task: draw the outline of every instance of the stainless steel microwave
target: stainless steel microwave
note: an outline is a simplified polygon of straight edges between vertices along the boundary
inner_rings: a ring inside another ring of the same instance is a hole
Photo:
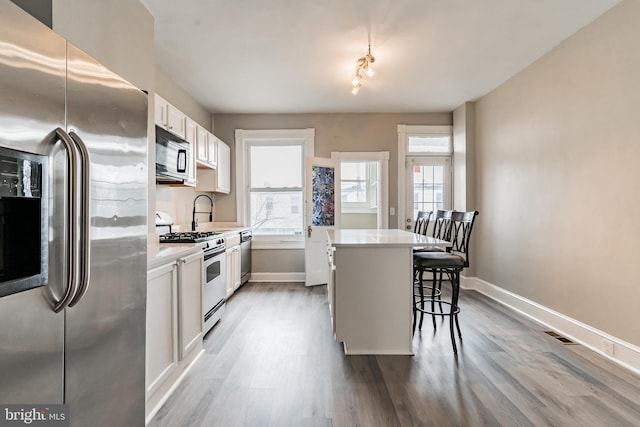
[[[189,158],[191,154],[191,149],[190,144],[186,141],[156,125],[156,182],[161,184],[172,183],[182,183],[189,178]]]

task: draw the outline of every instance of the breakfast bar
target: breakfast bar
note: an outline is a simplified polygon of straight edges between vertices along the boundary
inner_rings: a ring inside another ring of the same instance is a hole
[[[337,229],[328,231],[328,253],[331,272],[328,287],[328,294],[332,325],[335,339],[343,342],[345,354],[389,354],[412,355],[412,280],[412,253],[414,247],[434,246],[446,247],[450,242],[397,229]]]

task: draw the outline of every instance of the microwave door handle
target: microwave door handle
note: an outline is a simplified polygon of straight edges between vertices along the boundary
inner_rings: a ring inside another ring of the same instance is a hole
[[[185,173],[187,170],[187,153],[186,149],[180,149],[178,150],[177,163],[177,172],[180,173]]]
[[[82,140],[75,132],[71,131],[69,135],[75,144],[80,156],[80,170],[81,168],[80,183],[81,187],[80,192],[80,250],[78,251],[80,263],[80,278],[77,292],[69,304],[69,308],[75,306],[82,298],[88,289],[90,280],[90,217],[90,187],[91,183],[90,170],[90,162],[89,153],[85,143]]]
[[[67,155],[67,170],[68,174],[67,181],[67,218],[66,222],[68,245],[68,257],[66,269],[67,279],[67,285],[61,300],[53,302],[53,309],[56,313],[62,311],[69,303],[75,294],[77,289],[77,276],[76,272],[78,255],[78,247],[76,239],[77,219],[76,199],[77,195],[77,156],[73,141],[65,131],[58,127],[50,134],[51,136],[49,143],[54,144],[58,141],[61,141],[65,148]]]

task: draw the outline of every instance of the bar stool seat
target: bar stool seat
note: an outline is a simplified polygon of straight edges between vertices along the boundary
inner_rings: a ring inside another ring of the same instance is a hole
[[[414,272],[417,272],[417,283],[422,285],[424,272],[430,272],[433,276],[433,280],[430,297],[424,297],[424,286],[419,287],[419,295],[414,295],[414,316],[413,329],[415,334],[416,319],[417,313],[420,312],[420,329],[425,312],[432,315],[434,330],[436,327],[435,316],[450,316],[450,333],[454,355],[458,353],[454,333],[454,323],[460,339],[462,338],[458,317],[459,312],[458,299],[460,288],[460,273],[469,266],[469,248],[471,233],[475,219],[478,214],[478,211],[464,212],[454,211],[452,215],[451,228],[451,252],[426,252],[414,253],[413,258]],[[451,286],[451,297],[449,301],[445,301],[434,291],[441,288],[443,275],[446,275]],[[444,312],[440,304],[440,312],[436,312],[434,306],[435,302],[448,305],[450,308],[449,312]],[[430,309],[425,307],[426,302],[430,303]],[[439,274],[439,278],[436,288],[436,279]]]

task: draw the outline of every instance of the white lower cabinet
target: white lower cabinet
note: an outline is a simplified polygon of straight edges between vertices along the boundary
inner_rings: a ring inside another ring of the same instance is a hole
[[[231,296],[240,285],[241,280],[240,263],[240,244],[232,247],[228,247],[226,250],[226,263],[227,269],[226,273],[227,285],[227,297]]]
[[[177,347],[178,332],[177,327],[177,267],[176,262],[148,271],[146,327],[146,392],[148,397],[157,391],[159,387],[163,384],[176,369],[178,360]]]
[[[172,391],[174,385],[200,352],[203,347],[202,287],[204,274],[204,263],[202,250],[193,254],[182,257],[148,271],[147,280],[146,353],[146,412],[147,416],[154,412]]]
[[[178,262],[178,283],[179,318],[180,330],[179,338],[180,346],[180,359],[183,359],[192,351],[202,345],[203,334],[202,289],[204,271],[203,254],[201,252],[182,258]]]
[[[226,281],[227,298],[231,296],[239,287],[241,284],[241,255],[240,236],[237,231],[229,234],[225,234],[226,252]]]

